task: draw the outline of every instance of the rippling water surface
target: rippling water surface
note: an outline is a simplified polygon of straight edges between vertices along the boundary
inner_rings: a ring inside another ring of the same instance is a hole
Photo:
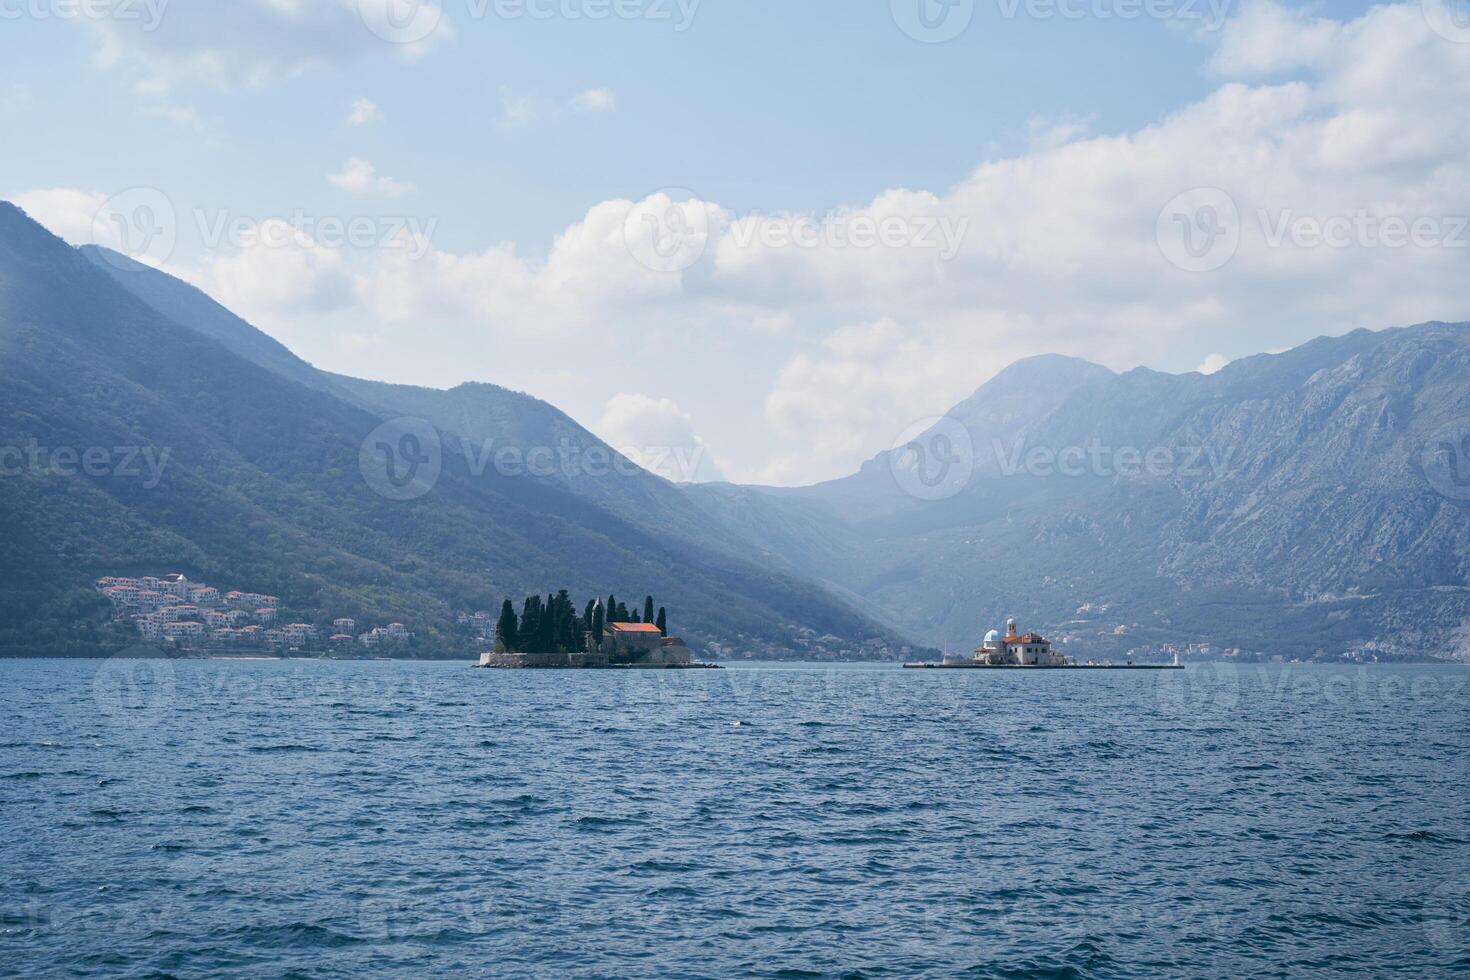
[[[1000,976],[1004,977],[1441,976],[1470,971],[1469,672],[1455,668],[1196,667],[1184,673],[920,672],[875,667],[759,666],[691,673],[478,672],[462,664],[0,660],[0,975],[732,977]]]

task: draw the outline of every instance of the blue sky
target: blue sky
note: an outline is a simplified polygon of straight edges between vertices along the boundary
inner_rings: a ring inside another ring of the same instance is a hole
[[[900,29],[905,0],[698,3],[683,30],[673,1],[631,19],[474,17],[472,0],[444,0],[439,29],[416,47],[387,44],[364,27],[353,0],[168,0],[154,31],[126,19],[132,0],[100,20],[59,16],[64,0],[0,0],[0,122],[7,134],[0,189],[70,240],[87,241],[99,203],[133,187],[162,192],[176,217],[177,243],[154,261],[206,289],[322,367],[370,377],[448,387],[460,380],[489,380],[544,396],[611,439],[635,446],[684,441],[709,451],[696,475],[791,483],[842,474],[924,415],[941,413],[1013,358],[1060,349],[1109,364],[1184,371],[1361,325],[1387,326],[1408,317],[1466,318],[1447,284],[1465,265],[1454,247],[1411,254],[1367,246],[1250,250],[1254,210],[1327,219],[1357,211],[1448,220],[1468,209],[1452,178],[1465,158],[1457,135],[1401,159],[1370,159],[1455,109],[1470,42],[1435,30],[1418,0],[1392,5],[1151,0],[1167,17],[1137,15],[1144,0],[1010,0],[976,0],[968,28],[947,43],[922,43]],[[803,250],[732,247],[727,231],[742,219],[824,221],[863,212],[966,221],[961,255],[875,255],[840,242]],[[320,245],[264,255],[237,241],[208,242],[200,226],[217,219],[294,222],[298,215],[431,227],[432,251],[413,265],[378,264],[377,247]],[[1160,259],[1153,220],[1176,194],[1222,186],[1246,217],[1242,253],[1222,269],[1183,270]],[[670,205],[693,200],[713,225],[696,264],[667,271],[614,265],[604,252],[630,206],[670,187]],[[1382,72],[1411,93],[1419,76],[1431,100],[1390,99]],[[1345,279],[1366,292],[1323,301]],[[1105,268],[1145,244],[1123,271]]]

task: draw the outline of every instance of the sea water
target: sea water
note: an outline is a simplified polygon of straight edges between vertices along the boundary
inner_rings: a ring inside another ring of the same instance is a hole
[[[1043,977],[1442,976],[1470,970],[1470,690],[1466,668],[1195,665],[1180,673],[903,671],[891,666],[745,665],[709,672],[535,672],[474,670],[459,662],[0,661],[0,975],[55,976]]]

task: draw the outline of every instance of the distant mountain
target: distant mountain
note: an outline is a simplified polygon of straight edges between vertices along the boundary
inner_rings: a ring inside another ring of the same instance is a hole
[[[319,372],[194,288],[108,252],[72,249],[8,204],[0,203],[0,447],[9,447],[0,508],[0,653],[97,652],[100,609],[89,584],[99,575],[179,571],[224,587],[273,592],[303,615],[351,614],[361,622],[403,621],[420,634],[424,651],[446,651],[454,644],[456,612],[495,608],[501,599],[566,587],[581,598],[613,592],[633,600],[650,591],[669,608],[675,629],[697,644],[720,641],[737,650],[797,654],[819,643],[873,651],[898,639],[830,593],[768,559],[669,484],[639,470],[556,468],[542,477],[509,471],[487,458],[486,449],[575,446],[612,452],[563,414],[537,400],[488,385],[467,385],[448,392],[375,384]],[[413,450],[437,448],[438,478],[399,488],[382,467],[404,433],[423,438]],[[166,462],[152,480],[138,459]],[[91,452],[93,465],[82,469],[72,458]]]
[[[1287,353],[1246,358],[1211,376],[1136,370],[1120,375],[1086,362],[1054,358],[1022,360],[986,384],[916,442],[922,452],[882,453],[852,477],[796,491],[699,485],[685,490],[712,515],[896,627],[931,643],[961,646],[1012,614],[1061,638],[1074,652],[1113,654],[1158,643],[1199,641],[1292,657],[1351,652],[1470,659],[1470,325],[1437,324],[1319,339]],[[921,477],[938,475],[942,457],[951,471],[931,486]]]

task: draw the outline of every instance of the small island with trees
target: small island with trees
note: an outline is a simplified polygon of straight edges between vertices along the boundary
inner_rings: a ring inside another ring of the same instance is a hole
[[[497,624],[494,649],[481,655],[479,667],[509,669],[719,669],[714,665],[693,662],[689,648],[680,638],[668,636],[667,611],[660,606],[656,612],[652,595],[645,598],[641,614],[636,608],[631,611],[613,595],[588,601],[579,611],[565,588],[553,595],[526,597],[519,617],[511,600],[504,601]]]

